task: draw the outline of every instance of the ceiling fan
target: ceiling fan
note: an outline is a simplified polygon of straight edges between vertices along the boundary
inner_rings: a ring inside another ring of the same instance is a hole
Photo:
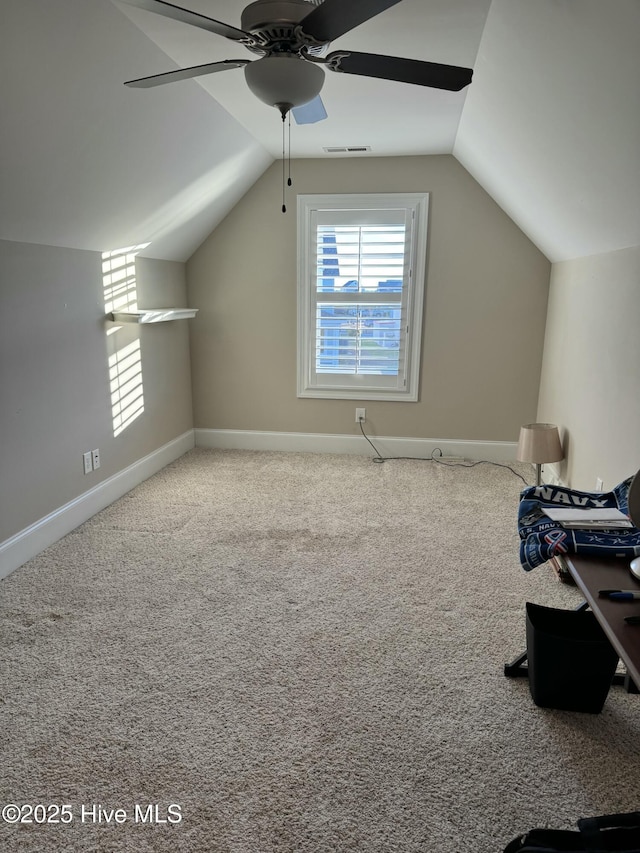
[[[326,53],[329,43],[396,4],[401,0],[325,0],[321,3],[308,0],[255,0],[242,11],[240,29],[162,0],[123,0],[127,4],[207,30],[242,45],[258,55],[258,59],[230,59],[127,81],[126,86],[145,88],[235,68],[243,68],[249,89],[263,102],[278,109],[284,119],[291,110],[297,123],[310,123],[327,117],[319,95],[325,79],[324,69],[335,72],[379,78],[457,92],[470,83],[473,69],[403,58],[344,50]]]

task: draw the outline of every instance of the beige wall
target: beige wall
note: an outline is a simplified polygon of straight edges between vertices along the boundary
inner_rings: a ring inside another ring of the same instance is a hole
[[[378,435],[426,438],[516,441],[521,423],[535,419],[550,271],[550,264],[453,157],[445,156],[300,160],[293,162],[293,187],[287,194],[288,214],[280,213],[282,164],[278,161],[262,177],[187,263],[188,301],[201,312],[190,328],[195,427],[203,428],[346,434],[356,432],[354,406],[366,406],[368,429]],[[426,191],[431,193],[424,335],[419,403],[297,399],[296,394],[296,193]]]
[[[187,322],[183,321],[152,327],[130,327],[107,337],[100,253],[0,241],[0,543],[192,427]],[[139,335],[140,340],[145,412],[116,439],[113,434],[108,364],[108,353]],[[139,259],[137,280],[140,305],[147,308],[172,303],[187,304],[183,264]],[[84,476],[81,453],[96,448],[101,452],[101,469]]]
[[[640,468],[640,246],[610,253],[554,264],[552,274],[538,416],[538,420],[556,423],[560,426],[567,459],[559,468],[562,478],[575,488],[590,490],[596,488],[596,478],[602,478],[607,490]]]

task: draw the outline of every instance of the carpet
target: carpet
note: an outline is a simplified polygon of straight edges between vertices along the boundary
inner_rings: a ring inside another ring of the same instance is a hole
[[[540,709],[533,704],[526,679],[505,679],[502,666],[525,647],[525,601],[572,609],[581,600],[577,590],[558,581],[548,565],[526,574],[519,565],[516,514],[522,480],[508,468],[485,464],[467,468],[405,459],[376,464],[362,456],[193,449],[13,573],[0,583],[0,624],[4,657],[1,695],[0,803],[20,806],[0,823],[0,849],[22,853],[348,853],[500,853],[513,836],[535,826],[570,828],[580,816],[635,810],[640,806],[640,724],[638,697],[614,686],[600,715]]]

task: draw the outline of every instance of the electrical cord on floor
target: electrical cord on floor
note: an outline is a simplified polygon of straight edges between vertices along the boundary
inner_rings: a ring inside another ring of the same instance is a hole
[[[487,460],[480,460],[468,463],[456,462],[448,462],[434,455],[437,451],[442,458],[442,452],[440,448],[433,448],[430,458],[404,456],[388,457],[383,457],[370,439],[366,434],[363,427],[363,421],[360,419],[359,424],[362,435],[372,447],[376,454],[372,460],[375,463],[383,463],[387,461],[398,460],[405,460],[429,462],[434,462],[442,465],[446,467],[453,467],[472,468],[482,464],[492,465],[496,467],[505,468],[521,479],[525,486],[530,485],[523,476],[512,467],[508,465]]]

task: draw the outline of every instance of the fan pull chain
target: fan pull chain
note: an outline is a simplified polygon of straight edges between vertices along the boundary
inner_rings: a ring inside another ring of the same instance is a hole
[[[287,183],[289,187],[292,186],[291,171],[291,114],[289,110],[288,117],[288,178]]]
[[[292,186],[291,171],[291,118],[289,108],[285,105],[277,105],[280,109],[283,123],[282,126],[282,213],[286,213],[285,194],[285,170],[288,169],[288,175],[286,181],[287,186]],[[286,143],[285,122],[288,115],[288,153],[286,150]]]
[[[282,115],[282,214],[286,213],[285,194],[285,120],[286,114],[283,110]]]

